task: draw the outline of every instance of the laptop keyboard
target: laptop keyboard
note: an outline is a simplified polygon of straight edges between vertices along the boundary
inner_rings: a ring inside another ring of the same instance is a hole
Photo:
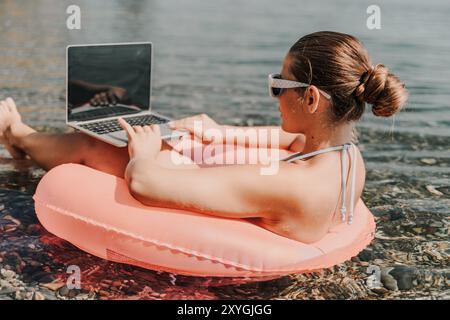
[[[118,131],[123,130],[118,123],[117,118],[112,120],[102,121],[78,125],[81,127],[88,130],[98,134],[105,134]],[[168,120],[163,118],[158,117],[154,115],[143,115],[139,116],[122,118],[132,126],[137,125],[143,126],[144,125],[156,124],[160,124],[168,122]]]
[[[118,116],[137,112],[141,112],[138,110],[134,111],[129,108],[120,106],[109,106],[105,107],[98,107],[98,109],[94,110],[83,111],[78,113],[73,113],[69,115],[69,121],[84,121],[91,120],[108,117],[109,116]]]

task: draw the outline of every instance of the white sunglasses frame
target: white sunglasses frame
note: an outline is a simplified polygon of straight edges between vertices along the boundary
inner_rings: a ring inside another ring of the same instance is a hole
[[[282,94],[282,90],[278,96],[275,96],[273,93],[272,88],[287,89],[293,88],[308,87],[310,86],[310,84],[289,80],[275,78],[275,76],[280,76],[280,74],[269,74],[268,77],[268,85],[270,97],[277,98]],[[320,89],[318,89],[319,91],[326,99],[331,100],[331,96],[327,93]]]

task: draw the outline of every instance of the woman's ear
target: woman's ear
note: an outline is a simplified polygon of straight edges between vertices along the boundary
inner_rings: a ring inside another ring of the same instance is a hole
[[[312,85],[310,86],[309,86],[305,92],[305,102],[304,100],[307,109],[310,113],[314,113],[317,112],[319,104],[320,94],[318,88]]]

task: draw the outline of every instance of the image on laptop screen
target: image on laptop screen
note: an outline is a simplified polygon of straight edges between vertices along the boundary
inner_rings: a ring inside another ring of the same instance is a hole
[[[68,47],[67,55],[68,71],[67,85],[68,121],[85,121],[140,112],[150,108],[151,83],[151,44],[147,43],[137,44],[93,45]]]

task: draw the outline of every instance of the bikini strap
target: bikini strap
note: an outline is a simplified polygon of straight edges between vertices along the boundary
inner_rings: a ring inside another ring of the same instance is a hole
[[[285,161],[290,162],[310,157],[327,152],[332,151],[341,150],[343,149],[345,145],[342,145],[338,146],[330,147],[323,149],[319,150],[309,153],[303,155],[301,152],[298,152],[281,159],[278,161]]]
[[[349,145],[345,144],[342,150],[341,159],[341,209],[340,207],[341,221],[345,223],[346,215],[346,186],[347,158]]]
[[[346,175],[347,171],[347,157],[349,152],[350,146],[353,150],[350,162],[353,158],[353,163],[350,164],[351,168],[351,183],[350,200],[350,204],[348,220],[348,224],[351,225],[353,221],[354,207],[354,202],[356,179],[356,166],[357,162],[356,153],[356,146],[352,143],[350,144],[346,144],[342,151],[341,162],[341,167],[342,169],[341,174],[342,180],[341,187],[342,201],[340,210],[342,222],[345,222],[346,218],[346,204],[345,206],[346,200],[346,181],[348,176]]]
[[[341,206],[340,210],[342,222],[345,222],[346,218],[347,209],[345,204],[346,202],[346,182],[348,177],[347,174],[347,159],[349,150],[351,147],[353,151],[353,155],[350,161],[353,157],[353,163],[350,164],[351,168],[351,181],[350,204],[348,220],[348,224],[352,224],[353,220],[354,207],[353,203],[354,203],[355,190],[356,170],[357,159],[356,156],[356,146],[352,143],[346,143],[340,146],[330,147],[302,155],[301,152],[295,153],[284,158],[280,159],[280,161],[285,161],[290,162],[314,156],[320,154],[332,151],[342,150],[341,161],[341,175],[342,179],[341,184]]]
[[[352,224],[353,220],[354,200],[355,193],[356,179],[357,156],[356,151],[356,147],[352,142],[353,156],[353,162],[351,165],[352,169],[351,176],[351,184],[350,203],[350,207],[348,224]]]

